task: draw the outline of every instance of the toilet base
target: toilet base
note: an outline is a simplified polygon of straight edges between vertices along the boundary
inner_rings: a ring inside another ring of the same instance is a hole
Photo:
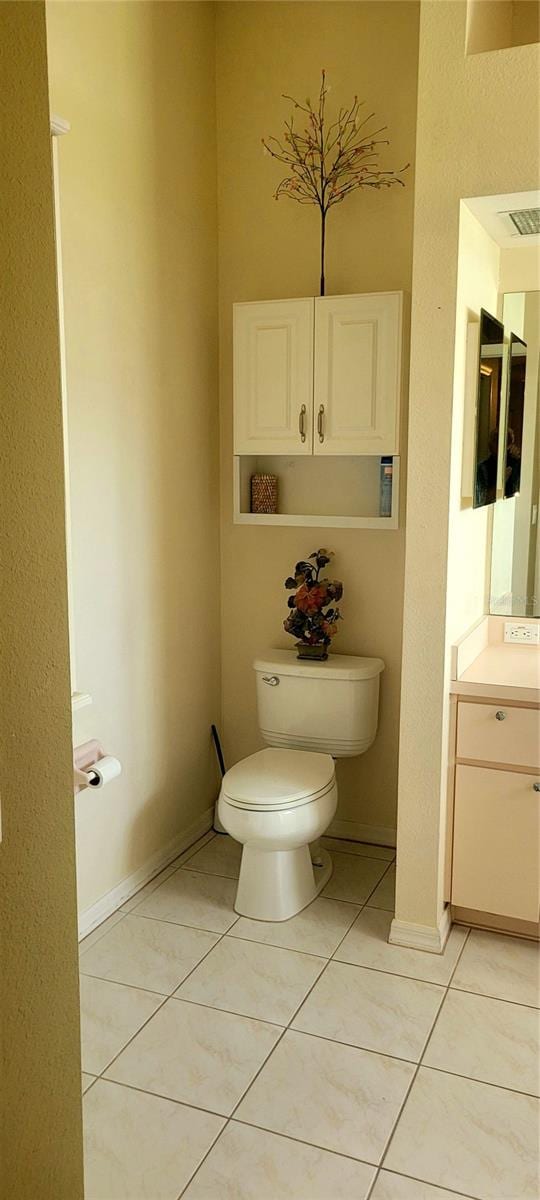
[[[292,918],[313,901],[331,877],[333,866],[329,853],[320,847],[317,856],[322,865],[313,865],[309,845],[289,850],[265,850],[245,844],[243,849],[239,881],[234,909],[238,914],[255,920],[280,922]]]

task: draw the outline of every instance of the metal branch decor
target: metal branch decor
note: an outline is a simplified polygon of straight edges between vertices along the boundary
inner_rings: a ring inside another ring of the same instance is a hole
[[[378,138],[387,126],[371,131],[365,127],[374,119],[374,112],[360,120],[360,110],[364,104],[355,96],[349,108],[340,107],[337,119],[328,125],[326,115],[326,101],[329,90],[323,69],[318,102],[315,108],[308,97],[303,105],[289,95],[282,96],[294,105],[292,115],[285,122],[283,141],[273,136],[262,140],[266,152],[291,170],[276,187],[275,198],[287,196],[301,204],[317,205],[320,211],[321,231],[320,294],[325,294],[326,219],[331,206],[342,202],[348,194],[361,188],[386,188],[397,184],[405,186],[401,176],[406,167],[397,172],[378,167],[378,147],[389,144],[387,139]],[[304,130],[294,127],[296,114],[304,114]]]

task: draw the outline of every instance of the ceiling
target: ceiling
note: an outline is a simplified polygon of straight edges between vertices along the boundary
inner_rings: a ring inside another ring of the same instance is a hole
[[[523,247],[540,246],[540,234],[532,234],[520,235],[508,214],[511,211],[540,208],[540,190],[533,191],[467,198],[464,202],[495,243],[504,249]]]

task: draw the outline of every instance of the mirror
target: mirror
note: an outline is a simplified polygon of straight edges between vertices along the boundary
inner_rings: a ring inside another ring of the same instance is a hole
[[[521,460],[523,445],[523,428],[527,345],[511,331],[509,347],[507,408],[506,419],[506,458],[504,472],[504,491],[506,499],[520,493]]]
[[[500,426],[498,479],[504,498],[496,500],[493,511],[490,602],[490,612],[494,614],[520,616],[540,616],[540,528],[539,524],[540,446],[539,362],[540,352],[540,292],[506,293],[503,299],[502,312],[507,355],[502,391]]]
[[[476,422],[475,481],[473,504],[474,508],[495,503],[497,496],[497,487],[503,365],[505,349],[503,324],[482,309],[480,319],[479,367],[477,385]]]

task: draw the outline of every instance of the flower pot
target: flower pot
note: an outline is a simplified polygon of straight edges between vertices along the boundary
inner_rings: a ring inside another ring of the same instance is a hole
[[[309,659],[317,661],[324,661],[328,659],[327,645],[324,643],[314,645],[301,642],[297,642],[296,647],[298,651],[297,659]]]

